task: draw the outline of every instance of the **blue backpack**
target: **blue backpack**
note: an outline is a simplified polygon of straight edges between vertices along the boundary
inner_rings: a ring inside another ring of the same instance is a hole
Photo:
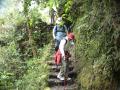
[[[64,25],[62,26],[56,25],[56,31],[59,32],[65,32],[65,26]]]

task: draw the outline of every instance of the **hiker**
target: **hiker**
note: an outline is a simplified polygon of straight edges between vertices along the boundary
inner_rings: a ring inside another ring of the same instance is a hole
[[[55,20],[56,12],[53,8],[51,8],[49,14],[51,18],[51,24],[54,24]]]
[[[57,51],[59,47],[60,42],[65,36],[66,38],[66,36],[68,32],[67,28],[66,27],[63,22],[62,17],[60,17],[56,20],[56,24],[53,29],[53,37],[55,41],[55,51]]]
[[[71,49],[74,45],[74,38],[75,38],[73,33],[68,33],[68,35],[64,38],[62,39],[60,43],[58,52],[61,53],[61,61],[59,61],[59,64],[61,62],[62,66],[59,73],[58,72],[57,78],[61,80],[65,80],[65,78],[68,80],[72,79],[68,77],[69,61],[69,57],[71,57],[70,53],[68,52],[70,52],[69,47]]]

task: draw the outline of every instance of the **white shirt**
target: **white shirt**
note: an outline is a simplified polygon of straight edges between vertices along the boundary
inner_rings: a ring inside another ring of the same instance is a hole
[[[65,41],[69,39],[66,37],[66,38],[61,40],[59,47],[60,52],[61,52],[63,58],[65,55],[65,51],[64,53],[65,46],[67,41]]]

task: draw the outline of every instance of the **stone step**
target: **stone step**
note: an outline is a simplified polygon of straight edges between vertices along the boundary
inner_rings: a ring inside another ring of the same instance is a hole
[[[74,80],[71,79],[71,80],[64,82],[66,81],[62,81],[56,78],[52,79],[54,78],[50,79],[48,79],[48,84],[50,87],[57,86],[64,86],[66,82],[68,84],[66,85],[70,85],[74,84]]]
[[[57,74],[59,73],[53,72],[49,74],[49,78],[57,78]]]
[[[59,72],[61,67],[62,66],[58,66],[54,65],[52,66],[48,69],[52,72]],[[69,67],[69,71],[72,71],[74,68],[71,64]]]
[[[51,65],[55,65],[55,64],[54,60],[50,60],[46,62],[48,63],[46,64]],[[52,57],[52,56],[51,55],[51,57]]]
[[[68,71],[68,76],[72,78],[76,78],[77,77],[77,73],[74,71],[70,71],[69,73]],[[59,72],[53,72],[49,73],[49,78],[57,78],[57,76]]]
[[[50,65],[55,65],[55,64],[54,60],[49,60],[47,61],[46,61],[48,65],[49,65],[52,66]],[[72,61],[69,61],[69,64],[72,64]],[[52,57],[52,56],[51,55],[51,57]]]
[[[65,87],[63,86],[55,86],[51,87],[51,89],[49,90],[79,90],[77,85],[73,84],[71,85],[66,85]]]
[[[77,72],[75,70],[71,70],[73,71],[68,72],[68,76],[74,78],[78,77],[77,76]]]

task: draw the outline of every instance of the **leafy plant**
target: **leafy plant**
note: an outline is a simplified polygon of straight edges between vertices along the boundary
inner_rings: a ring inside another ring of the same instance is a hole
[[[27,65],[28,69],[26,74],[23,76],[22,80],[19,80],[17,83],[17,87],[21,90],[44,90],[47,86],[48,72],[49,74],[48,69],[48,67],[46,63],[46,62],[50,57],[50,48],[51,48],[50,44],[48,45],[47,45],[42,49],[40,51],[39,57],[37,58],[29,59],[31,60],[27,61]]]

